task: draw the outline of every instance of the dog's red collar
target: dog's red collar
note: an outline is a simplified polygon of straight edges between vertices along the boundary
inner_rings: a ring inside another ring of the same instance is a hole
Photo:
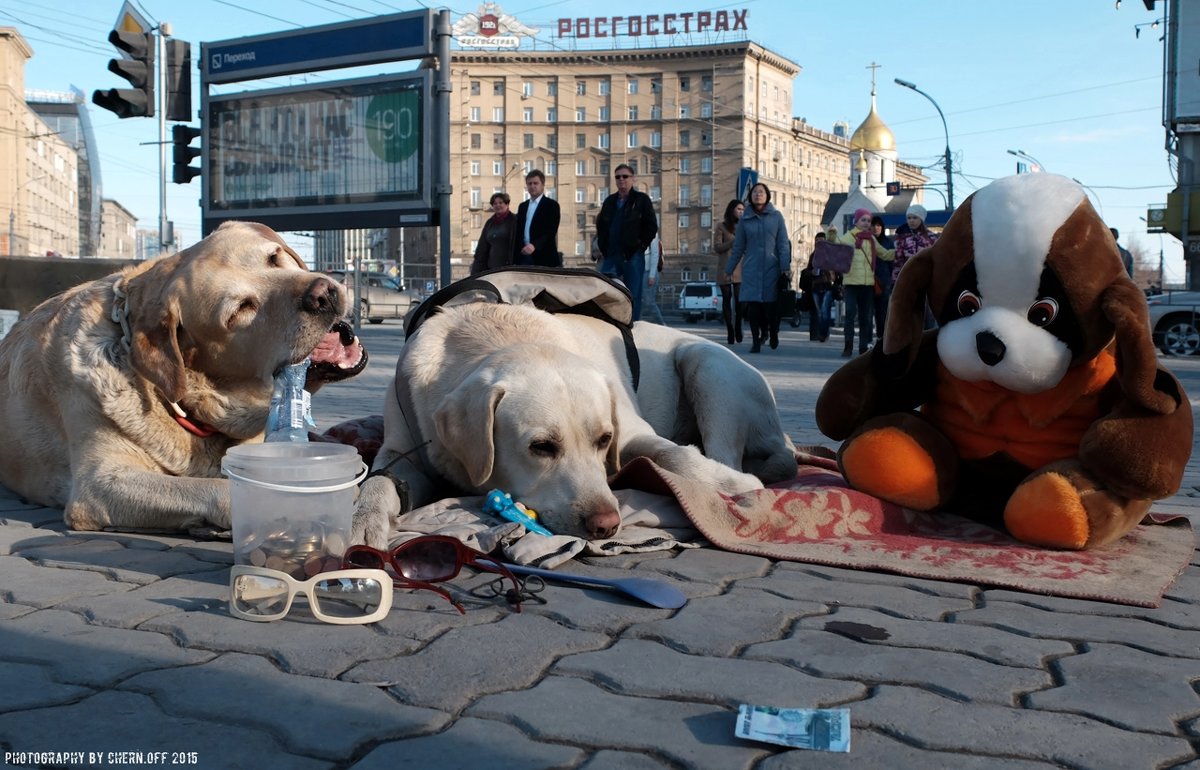
[[[172,411],[172,415],[178,424],[190,433],[202,438],[206,438],[216,434],[218,431],[213,427],[201,422],[191,420],[186,413],[177,402],[170,402],[169,405]]]

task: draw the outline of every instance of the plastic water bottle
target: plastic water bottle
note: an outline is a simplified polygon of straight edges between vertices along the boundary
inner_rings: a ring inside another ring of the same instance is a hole
[[[315,427],[315,423],[311,415],[311,394],[304,389],[307,370],[311,362],[307,358],[297,364],[286,366],[276,378],[271,403],[269,408],[265,438],[265,442],[308,442],[308,427]]]

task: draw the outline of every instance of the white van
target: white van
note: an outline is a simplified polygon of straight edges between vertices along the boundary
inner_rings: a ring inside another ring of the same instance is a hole
[[[685,320],[689,323],[694,323],[700,320],[706,321],[721,317],[722,303],[721,292],[715,282],[689,282],[684,285],[680,291],[678,302],[678,307]]]

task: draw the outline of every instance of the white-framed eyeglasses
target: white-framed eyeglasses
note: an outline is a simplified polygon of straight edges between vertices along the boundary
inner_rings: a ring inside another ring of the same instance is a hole
[[[229,611],[234,617],[261,622],[279,620],[287,615],[297,594],[302,594],[306,597],[312,616],[324,622],[334,624],[362,624],[375,622],[387,616],[392,604],[393,580],[385,571],[378,569],[348,569],[320,573],[302,582],[281,571],[247,565],[235,565],[231,568]]]

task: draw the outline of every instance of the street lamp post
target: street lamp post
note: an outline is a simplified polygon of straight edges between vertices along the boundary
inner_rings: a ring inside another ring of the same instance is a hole
[[[899,85],[910,89],[927,98],[933,105],[937,111],[942,121],[944,130],[946,144],[945,149],[944,161],[946,174],[947,196],[949,209],[953,211],[954,203],[952,176],[952,157],[949,142],[948,129],[944,115],[940,107],[934,99],[911,82],[895,77],[894,82]]]
[[[1046,166],[1038,160],[1024,151],[1008,149],[1007,153],[1031,162],[1035,164],[1038,171],[1045,172]]]

